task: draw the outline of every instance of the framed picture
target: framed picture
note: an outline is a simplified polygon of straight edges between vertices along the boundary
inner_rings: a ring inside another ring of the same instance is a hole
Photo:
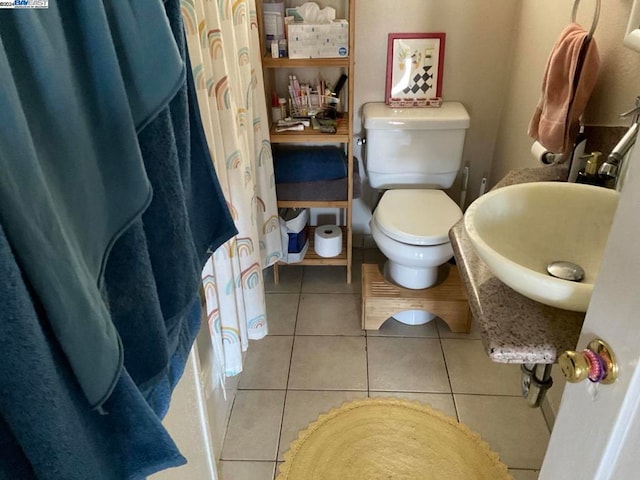
[[[389,33],[388,42],[385,103],[391,106],[400,107],[441,106],[442,77],[444,60],[445,33]]]

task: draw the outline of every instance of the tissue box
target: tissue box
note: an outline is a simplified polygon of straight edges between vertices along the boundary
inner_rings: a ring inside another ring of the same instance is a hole
[[[326,58],[347,57],[349,53],[348,47],[349,41],[349,25],[347,20],[335,20],[330,23],[324,24],[303,23],[289,21],[286,26],[287,31],[289,54],[289,58],[297,59],[310,58]]]

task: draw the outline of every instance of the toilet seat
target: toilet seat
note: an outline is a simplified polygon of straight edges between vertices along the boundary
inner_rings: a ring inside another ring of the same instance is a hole
[[[449,242],[448,232],[463,216],[461,209],[446,193],[440,190],[412,189],[398,189],[396,190],[389,190],[384,193],[374,213],[375,222],[382,233],[395,240],[405,244],[422,246],[437,245]]]

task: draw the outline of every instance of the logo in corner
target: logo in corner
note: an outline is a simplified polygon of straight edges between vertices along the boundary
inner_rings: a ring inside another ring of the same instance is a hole
[[[0,9],[14,9],[25,8],[29,9],[38,8],[48,8],[49,0],[0,0]]]

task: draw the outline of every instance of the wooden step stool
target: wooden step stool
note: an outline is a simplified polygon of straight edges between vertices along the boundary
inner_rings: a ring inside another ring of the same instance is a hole
[[[423,310],[439,316],[449,327],[452,333],[469,333],[472,318],[465,289],[462,283],[456,266],[447,264],[440,267],[438,283],[434,286],[426,289],[417,290],[407,289],[385,281],[378,264],[362,264],[362,328],[366,330],[378,330],[383,323],[395,314],[407,310]]]

